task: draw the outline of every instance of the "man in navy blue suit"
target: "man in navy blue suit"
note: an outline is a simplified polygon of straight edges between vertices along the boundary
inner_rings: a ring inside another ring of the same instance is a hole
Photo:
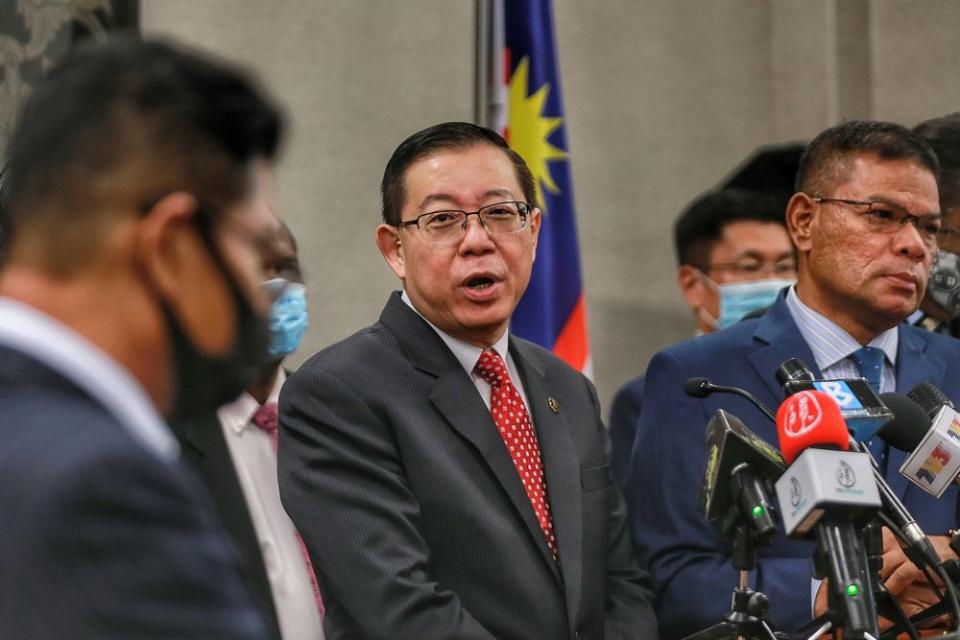
[[[282,128],[277,112],[244,75],[217,62],[161,44],[120,40],[76,52],[34,91],[9,142],[4,219],[5,253],[0,283],[0,638],[267,638],[265,618],[241,580],[236,557],[224,539],[199,482],[181,460],[178,445],[161,416],[187,418],[237,395],[264,362],[268,296],[262,289],[262,247],[275,225],[268,204],[271,168]]]
[[[942,225],[937,194],[938,161],[927,143],[903,127],[888,123],[851,121],[824,131],[808,147],[801,161],[795,194],[787,205],[787,226],[798,253],[798,283],[784,290],[766,315],[717,333],[671,347],[656,355],[648,368],[643,410],[626,487],[638,554],[655,576],[660,627],[663,638],[678,638],[720,621],[738,577],[730,561],[731,547],[702,515],[697,496],[705,465],[704,426],[719,408],[727,409],[768,442],[777,444],[776,427],[744,399],[719,394],[699,400],[684,395],[683,384],[688,377],[705,376],[720,384],[741,386],[775,409],[784,396],[773,375],[785,358],[801,357],[820,378],[867,377],[872,360],[879,390],[905,392],[922,381],[931,381],[955,401],[960,400],[960,378],[946,374],[960,359],[960,342],[903,324],[921,301]],[[810,619],[814,592],[821,608],[825,590],[811,579],[811,543],[791,540],[781,534],[759,552],[758,568],[751,574],[751,585],[770,596],[769,618],[776,628],[790,630]],[[942,555],[948,554],[946,531],[957,526],[957,488],[937,500],[907,482],[897,471],[906,455],[879,442],[872,443],[888,481],[933,540]],[[887,541],[882,576],[890,590],[904,602],[914,602],[923,591],[915,581],[919,578],[896,545]]]

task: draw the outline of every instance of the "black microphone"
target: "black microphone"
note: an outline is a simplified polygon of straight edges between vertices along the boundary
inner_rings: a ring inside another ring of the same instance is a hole
[[[750,430],[736,416],[720,409],[706,426],[707,457],[700,494],[700,501],[706,518],[716,524],[722,520],[727,520],[733,510],[755,530],[757,540],[768,541],[777,531],[776,510],[770,496],[772,492],[771,482],[779,478],[785,468],[783,458],[773,446]],[[730,523],[726,522],[719,525],[726,535]]]
[[[757,398],[752,394],[744,389],[738,387],[715,385],[706,378],[700,377],[688,378],[684,384],[684,389],[686,394],[692,397],[705,398],[714,393],[726,393],[740,396],[748,400],[773,422],[776,423],[776,419],[772,412]]]
[[[907,393],[907,397],[925,410],[928,414],[931,420],[933,420],[942,407],[946,406],[952,409],[956,409],[954,405],[936,386],[929,382],[922,382],[914,387]]]
[[[896,393],[883,393],[880,397],[884,404],[894,413],[894,418],[878,432],[879,436],[891,446],[908,453],[913,451],[926,435],[932,423],[928,412],[916,402],[909,397]]]

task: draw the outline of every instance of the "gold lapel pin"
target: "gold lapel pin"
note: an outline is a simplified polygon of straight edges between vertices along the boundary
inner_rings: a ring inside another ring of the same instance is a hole
[[[553,413],[558,414],[559,412],[559,404],[557,400],[551,397],[548,397],[548,404]]]

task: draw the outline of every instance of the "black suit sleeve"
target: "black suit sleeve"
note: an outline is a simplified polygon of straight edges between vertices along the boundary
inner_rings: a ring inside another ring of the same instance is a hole
[[[387,419],[362,401],[343,380],[314,366],[301,370],[287,381],[281,395],[281,426],[279,476],[282,501],[308,547],[327,607],[327,627],[355,629],[357,636],[372,640],[406,638],[422,640],[493,640],[493,636],[463,608],[456,594],[440,587],[430,574],[430,551],[418,529],[419,504],[405,481],[404,467]]]

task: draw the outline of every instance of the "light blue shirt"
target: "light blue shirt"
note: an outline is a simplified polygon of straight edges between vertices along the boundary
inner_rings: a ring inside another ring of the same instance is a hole
[[[76,384],[109,411],[138,443],[159,458],[171,462],[179,457],[180,448],[165,422],[157,412],[142,385],[122,366],[100,349],[67,326],[33,307],[7,297],[0,297],[0,344],[22,353],[42,363]]]
[[[817,365],[825,379],[842,379],[859,378],[861,375],[850,355],[864,346],[877,347],[885,353],[880,389],[882,393],[895,391],[895,370],[899,336],[898,328],[894,327],[883,332],[870,341],[867,345],[862,345],[847,332],[831,320],[803,303],[792,286],[787,290],[786,303],[790,313],[799,330],[814,356]]]

